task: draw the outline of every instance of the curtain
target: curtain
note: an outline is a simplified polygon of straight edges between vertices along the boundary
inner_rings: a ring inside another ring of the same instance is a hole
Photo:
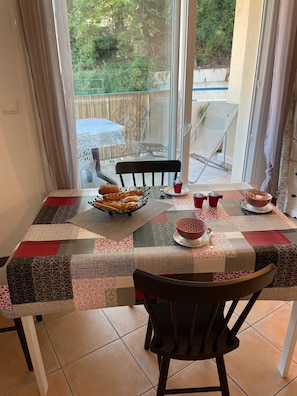
[[[266,177],[261,186],[261,190],[268,191],[273,195],[277,197],[278,181],[278,176],[282,144],[288,111],[291,99],[293,83],[294,81],[297,62],[297,44],[296,40],[297,14],[297,0],[281,0],[279,9],[278,26],[276,41],[270,104],[268,120],[264,145],[264,153],[266,161]]]
[[[297,136],[297,102],[296,104],[297,92],[296,88],[297,86],[297,75],[296,73],[295,81],[287,118],[286,123],[282,147],[279,176],[278,189],[277,206],[282,212],[286,212],[286,206],[288,198],[288,183],[293,182],[288,180],[289,174],[289,165],[291,160],[296,158],[296,144],[295,144]]]
[[[66,1],[62,0],[55,1],[49,0],[18,0],[18,5],[22,22],[25,44],[27,50],[34,91],[46,154],[48,167],[51,176],[53,187],[57,189],[77,188],[77,151],[73,84],[69,38],[67,34],[67,14]]]

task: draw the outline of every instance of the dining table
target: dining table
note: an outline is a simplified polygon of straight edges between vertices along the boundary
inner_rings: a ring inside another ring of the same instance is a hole
[[[253,187],[246,182],[236,183],[227,183],[184,185],[180,194],[176,194],[171,186],[155,186],[142,188],[146,198],[139,209],[129,214],[108,213],[93,206],[94,201],[98,195],[98,189],[58,190],[50,192],[43,202],[25,235],[0,271],[0,311],[7,319],[21,316],[40,394],[47,395],[48,385],[35,328],[33,316],[57,312],[94,309],[143,303],[133,283],[133,271],[138,268],[156,274],[186,279],[202,279],[216,282],[237,278],[258,270],[271,263],[277,265],[277,272],[272,284],[261,292],[260,299],[293,301],[291,315],[278,368],[280,375],[287,376],[297,335],[297,228],[291,220],[271,203],[262,209],[249,206],[245,200],[244,192]],[[179,218],[190,218],[203,219],[211,232],[196,241],[185,240],[177,233],[175,223]],[[210,207],[208,199],[204,201],[202,208],[194,208],[193,194],[199,192],[207,196],[213,190],[221,196],[216,207]]]
[[[78,161],[80,170],[86,170],[89,181],[92,181],[92,173],[90,170],[95,165],[98,176],[102,177],[100,166],[100,163],[94,164],[94,158],[99,161],[99,147],[108,147],[110,152],[109,160],[113,161],[113,147],[127,144],[124,135],[125,127],[122,125],[108,119],[100,118],[84,118],[76,120],[77,145],[78,155]],[[107,179],[104,176],[103,179]]]

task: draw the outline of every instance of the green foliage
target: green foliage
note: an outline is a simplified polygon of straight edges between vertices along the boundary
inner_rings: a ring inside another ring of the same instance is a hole
[[[106,35],[102,34],[102,36],[94,39],[95,45],[96,59],[97,63],[98,61],[106,59],[111,58],[114,53],[117,49],[118,40],[117,39],[114,35],[110,34],[106,34]]]
[[[67,0],[68,6],[68,17],[75,86],[75,93],[89,93],[84,89],[96,90],[96,85],[99,92],[113,92],[147,90],[155,88],[152,76],[155,71],[167,70],[166,66],[170,64],[170,46],[164,47],[164,37],[171,33],[170,5],[172,1],[148,0]]]
[[[73,77],[74,81],[74,90],[77,95],[84,94],[98,94],[104,92],[104,86],[100,70],[96,68],[97,69],[85,70],[78,70],[74,73]]]
[[[154,84],[153,79],[150,75],[150,64],[151,62],[149,58],[137,57],[131,62],[128,68],[126,64],[120,63],[104,62],[103,66],[101,70],[101,77],[104,83],[103,89],[105,93],[110,92],[121,92],[144,91],[154,88]]]
[[[236,0],[198,0],[196,30],[196,61],[198,66],[218,67],[229,66],[232,45],[234,18]]]
[[[170,71],[171,55],[171,38],[172,34],[171,17],[171,0],[67,0],[68,8],[68,17],[74,76],[75,94],[110,92],[123,92],[156,89],[153,77],[155,72]],[[229,62],[232,40],[235,0],[198,0],[196,60],[197,65],[221,65]]]

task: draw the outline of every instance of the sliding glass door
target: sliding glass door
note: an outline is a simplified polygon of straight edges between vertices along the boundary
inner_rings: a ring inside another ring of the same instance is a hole
[[[134,0],[103,0],[99,2],[94,0],[68,0],[68,18],[73,67],[75,94],[75,103],[78,132],[78,155],[81,172],[82,186],[88,187],[88,181],[84,180],[92,168],[90,152],[84,143],[97,145],[98,152],[101,169],[105,163],[111,168],[114,162],[123,159],[181,158],[182,138],[184,130],[185,76],[188,52],[187,42],[188,23],[187,19],[189,2],[195,8],[195,1],[153,0],[138,1]],[[94,130],[98,130],[97,140],[91,142],[85,135]],[[181,58],[184,72],[180,73]],[[191,96],[192,84],[188,88]],[[109,121],[109,128],[104,120]],[[192,75],[192,65],[189,73]]]
[[[229,0],[224,2],[215,0],[101,0],[67,0],[69,30],[72,55],[78,140],[78,155],[82,187],[91,187],[89,175],[93,168],[94,149],[98,150],[95,163],[114,178],[114,163],[119,160],[130,160],[166,158],[178,158],[182,160],[182,176],[185,182],[197,182],[198,171],[189,172],[190,162],[198,165],[209,143],[214,143],[215,154],[232,172],[233,181],[241,181],[244,173],[245,148],[248,137],[249,115],[252,110],[254,84],[262,17],[263,0]],[[237,106],[235,110],[229,106],[223,116],[228,119],[219,135],[225,138],[214,142],[211,136],[215,122],[211,117],[210,105],[214,102],[223,102]],[[91,143],[86,136],[93,129],[99,134]],[[197,136],[204,133],[200,130],[211,125],[206,131],[206,140],[197,140]],[[229,127],[230,116],[232,121]]]

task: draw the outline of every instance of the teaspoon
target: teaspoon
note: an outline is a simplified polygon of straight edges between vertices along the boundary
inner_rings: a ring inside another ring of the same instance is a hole
[[[213,232],[211,228],[207,228],[206,231],[207,235],[208,233],[209,239],[209,244],[210,248],[214,248],[213,242],[212,239]]]

